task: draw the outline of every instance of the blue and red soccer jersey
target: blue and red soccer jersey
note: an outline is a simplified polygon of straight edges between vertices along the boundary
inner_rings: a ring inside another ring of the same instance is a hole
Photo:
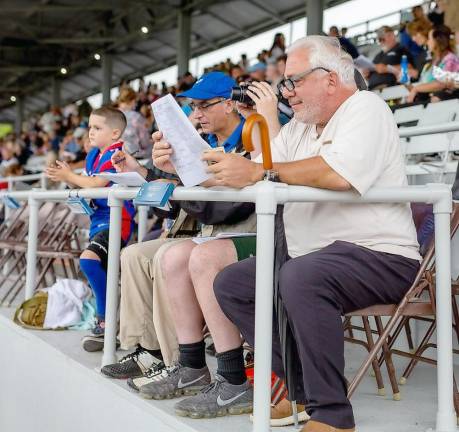
[[[123,145],[122,141],[113,144],[102,153],[99,148],[93,148],[88,154],[86,158],[86,165],[85,169],[88,176],[98,173],[106,172],[107,173],[115,173],[116,171],[112,164],[111,159],[116,150],[121,150]],[[110,211],[107,199],[93,199],[92,203],[94,207],[94,213],[91,217],[90,231],[89,238],[93,238],[95,234],[109,229]],[[133,230],[135,209],[131,201],[124,201],[122,213],[122,227],[121,231],[122,239],[126,244],[128,242]],[[110,187],[113,183],[109,183],[106,187]]]

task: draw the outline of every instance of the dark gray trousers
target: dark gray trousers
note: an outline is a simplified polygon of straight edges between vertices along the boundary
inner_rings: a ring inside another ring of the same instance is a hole
[[[347,396],[346,381],[344,375],[344,339],[342,316],[346,313],[373,305],[398,303],[412,284],[419,267],[418,261],[397,255],[374,251],[348,242],[337,241],[321,250],[289,260],[281,268],[279,280],[281,294],[296,339],[302,375],[299,379],[299,401],[304,403],[311,418],[338,428],[354,428],[353,410]],[[216,278],[214,288],[217,299],[223,311],[236,326],[250,345],[254,347],[255,283],[255,258],[250,258],[226,267]],[[273,326],[273,369],[280,377],[284,376],[281,359],[280,346],[276,322]]]

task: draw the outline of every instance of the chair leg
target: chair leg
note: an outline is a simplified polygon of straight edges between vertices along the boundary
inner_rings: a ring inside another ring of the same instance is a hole
[[[402,375],[400,379],[400,384],[405,384],[407,379],[408,379],[414,368],[418,362],[417,358],[415,356],[420,356],[423,352],[427,343],[431,338],[436,327],[436,322],[434,321],[429,327],[421,342],[419,346],[413,355],[414,356],[408,365]]]
[[[382,348],[385,360],[387,370],[393,393],[393,399],[399,401],[401,397],[396,377],[395,369],[393,364],[391,352],[388,346],[386,341],[383,342]],[[384,331],[384,327],[382,323],[381,317],[375,316],[376,325],[380,338]]]
[[[454,319],[454,327],[458,344],[459,344],[459,312],[457,303],[456,298],[456,297],[453,293],[452,298],[452,308]]]
[[[373,358],[372,364],[378,389],[378,395],[385,396],[385,389],[380,367],[376,358]],[[368,351],[370,352],[374,346],[374,342],[368,317],[364,316],[363,315],[362,319],[368,345]]]
[[[407,317],[403,317],[399,324],[396,327],[394,331],[388,338],[388,346],[391,350],[393,346],[398,337],[402,331],[405,327],[405,324],[407,320]],[[378,359],[378,363],[381,367],[384,361],[384,353],[382,352],[379,357]]]
[[[405,323],[404,328],[405,326],[405,331],[407,339],[408,347],[411,353],[412,353],[415,351],[414,346],[410,324],[409,318],[408,318]]]
[[[459,420],[459,394],[457,386],[457,383],[454,374],[453,375],[453,395],[454,405],[456,413],[457,418],[458,416],[458,422]]]

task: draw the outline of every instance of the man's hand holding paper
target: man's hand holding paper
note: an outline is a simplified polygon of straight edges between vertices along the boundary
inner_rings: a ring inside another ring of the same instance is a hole
[[[171,156],[173,152],[171,145],[164,139],[161,131],[158,131],[152,134],[153,141],[152,158],[154,165],[159,169],[165,172],[172,174],[176,174],[176,171],[171,161]]]

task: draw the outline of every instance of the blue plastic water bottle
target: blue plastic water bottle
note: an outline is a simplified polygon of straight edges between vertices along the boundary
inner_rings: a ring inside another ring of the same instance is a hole
[[[401,72],[400,83],[402,84],[406,84],[409,82],[408,69],[408,60],[406,55],[403,55],[401,59]]]

